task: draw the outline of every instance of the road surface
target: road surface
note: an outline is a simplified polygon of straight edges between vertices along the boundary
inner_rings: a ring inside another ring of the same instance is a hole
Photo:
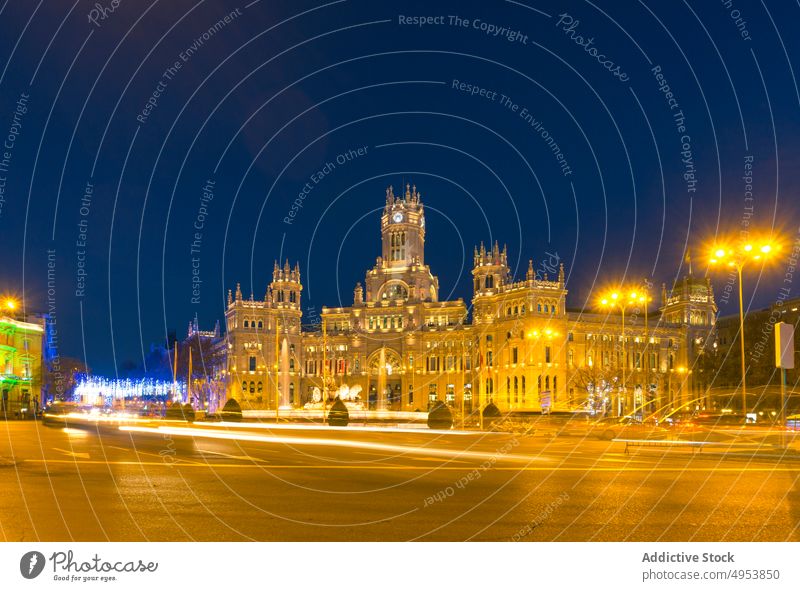
[[[254,428],[238,440],[217,427],[214,437],[157,432],[121,431],[115,426],[85,429],[53,428],[38,422],[0,422],[0,539],[11,541],[246,541],[347,540],[606,541],[800,541],[800,463],[764,457],[718,454],[680,449],[636,450],[626,455],[623,444],[582,438],[390,430]]]

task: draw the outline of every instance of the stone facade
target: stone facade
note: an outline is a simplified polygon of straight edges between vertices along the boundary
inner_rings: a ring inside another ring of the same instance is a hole
[[[643,310],[628,314],[623,328],[621,315],[568,310],[564,268],[559,264],[555,278],[535,273],[532,260],[524,279],[515,281],[510,274],[506,247],[481,245],[473,250],[473,295],[471,308],[461,299],[440,301],[438,280],[425,262],[425,214],[421,195],[410,185],[400,197],[389,187],[381,219],[382,251],[362,283],[355,285],[352,307],[323,308],[315,325],[302,325],[300,265],[274,265],[272,280],[263,299],[243,298],[240,287],[229,293],[226,314],[228,395],[254,407],[301,406],[311,399],[316,388],[332,393],[342,385],[361,388],[361,397],[372,409],[423,410],[437,399],[469,412],[492,401],[505,411],[568,410],[591,404],[624,413],[671,408],[703,396],[692,368],[713,324],[716,310],[710,283],[689,276],[662,293],[662,306],[645,317]]]

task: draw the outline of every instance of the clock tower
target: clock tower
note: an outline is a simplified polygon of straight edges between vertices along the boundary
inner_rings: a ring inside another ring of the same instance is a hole
[[[382,258],[392,268],[406,267],[412,264],[424,264],[424,252],[425,224],[424,209],[421,203],[421,194],[417,192],[416,186],[406,185],[406,190],[403,198],[399,198],[394,195],[392,186],[386,190],[386,203],[381,220],[382,246]]]
[[[382,256],[377,259],[375,267],[368,272],[366,279],[366,302],[373,302],[401,300],[420,301],[438,301],[438,280],[431,273],[424,260],[425,224],[424,208],[421,201],[421,195],[414,186],[408,184],[402,197],[395,196],[391,185],[386,191],[386,201],[381,220]]]

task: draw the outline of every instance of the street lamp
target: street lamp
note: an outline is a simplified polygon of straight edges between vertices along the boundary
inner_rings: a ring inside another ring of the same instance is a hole
[[[649,332],[648,313],[649,303],[651,299],[648,294],[646,284],[641,291],[632,291],[630,294],[631,301],[644,307],[644,320],[645,344],[641,359],[645,366],[645,386],[646,390],[643,393],[643,403],[646,400],[650,385],[650,371],[649,348],[650,341]]]
[[[746,263],[765,264],[776,252],[780,251],[780,245],[770,239],[763,239],[755,242],[742,242],[736,247],[717,245],[711,249],[710,262],[712,266],[724,265],[730,268],[735,268],[738,278],[739,316],[739,330],[741,349],[741,370],[742,410],[746,420],[747,407],[746,392],[746,375],[744,329],[743,288],[743,269]]]
[[[627,352],[625,336],[625,316],[627,307],[644,304],[645,308],[645,322],[647,325],[647,303],[649,299],[646,293],[643,293],[634,288],[611,290],[606,295],[601,297],[600,302],[600,307],[606,310],[617,308],[621,310],[622,330],[622,388],[623,396],[627,396],[626,383],[627,357]],[[617,411],[618,416],[622,414],[621,404],[623,399],[618,398]]]

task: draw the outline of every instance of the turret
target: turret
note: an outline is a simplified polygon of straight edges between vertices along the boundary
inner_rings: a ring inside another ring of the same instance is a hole
[[[275,261],[273,269],[273,280],[268,289],[272,296],[272,302],[275,307],[299,310],[301,301],[300,295],[302,290],[299,262],[294,268],[291,268],[287,259],[282,269]]]
[[[354,306],[358,306],[363,304],[363,290],[362,286],[359,281],[354,288]]]
[[[671,291],[667,295],[666,286],[662,286],[662,295],[663,305],[661,309],[665,321],[670,323],[681,324],[697,327],[710,327],[714,324],[717,310],[712,287],[708,278],[698,278],[692,275],[685,275],[683,279],[675,283]]]
[[[501,251],[497,242],[488,252],[482,242],[476,251],[472,273],[474,280],[474,295],[483,295],[496,292],[509,281],[510,274],[507,262],[507,249],[505,245]]]

